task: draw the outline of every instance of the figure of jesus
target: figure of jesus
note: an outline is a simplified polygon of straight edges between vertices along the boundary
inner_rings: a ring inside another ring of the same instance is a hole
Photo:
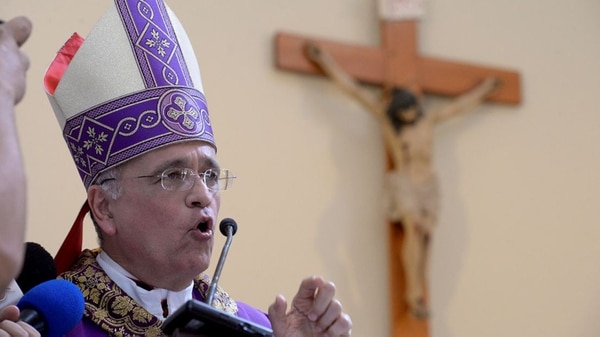
[[[434,128],[436,124],[449,118],[464,114],[471,111],[487,97],[499,84],[497,78],[487,78],[474,88],[458,97],[440,109],[424,112],[415,94],[405,88],[398,87],[384,90],[380,99],[372,95],[363,88],[336,63],[334,59],[316,44],[308,43],[305,50],[308,58],[316,65],[345,92],[360,102],[378,121],[382,128],[385,143],[391,159],[391,168],[388,173],[387,198],[389,221],[402,225],[405,237],[400,254],[406,281],[405,301],[409,311],[416,318],[423,319],[428,317],[429,311],[425,298],[425,287],[427,278],[429,243],[439,216],[439,188],[432,161]]]

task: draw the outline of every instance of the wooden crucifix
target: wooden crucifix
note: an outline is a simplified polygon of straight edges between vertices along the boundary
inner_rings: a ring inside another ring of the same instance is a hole
[[[416,39],[418,20],[422,13],[419,9],[419,0],[381,0],[381,46],[377,47],[352,45],[319,38],[311,38],[289,33],[280,32],[275,35],[275,47],[276,66],[281,69],[317,75],[327,75],[366,106],[379,120],[384,118],[384,107],[391,102],[383,98],[381,106],[358,93],[353,80],[366,84],[380,86],[387,92],[400,88],[405,89],[419,98],[423,94],[432,94],[451,97],[458,96],[462,100],[471,99],[470,104],[485,99],[490,101],[511,104],[520,104],[520,76],[516,71],[440,59],[420,55]],[[411,319],[404,302],[399,299],[407,298],[406,289],[407,277],[400,252],[406,244],[406,232],[402,225],[395,221],[390,221],[389,232],[391,314],[393,336],[427,336],[426,321]],[[386,141],[389,163],[389,170],[393,171],[399,149],[392,148],[389,141]],[[500,84],[488,95],[490,78],[497,80]],[[384,137],[390,139],[394,130],[384,128]],[[405,7],[398,14],[393,7],[398,4]]]

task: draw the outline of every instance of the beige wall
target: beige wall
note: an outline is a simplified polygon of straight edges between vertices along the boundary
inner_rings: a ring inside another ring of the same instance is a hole
[[[600,243],[598,204],[600,161],[600,115],[597,92],[600,87],[600,2],[593,0],[559,1],[429,0],[419,33],[420,49],[429,55],[518,69],[522,73],[524,102],[519,106],[486,105],[475,114],[440,127],[436,134],[435,162],[442,181],[443,204],[440,225],[433,243],[431,335],[436,337],[523,336],[597,336],[600,330]],[[354,316],[354,336],[389,336],[388,307],[388,292],[385,218],[379,205],[385,161],[377,125],[356,105],[325,80],[280,71],[273,68],[273,35],[282,30],[375,46],[379,39],[375,0],[233,1],[169,1],[189,32],[198,56],[219,146],[221,164],[235,170],[239,176],[235,188],[225,194],[221,215],[236,218],[240,224],[221,282],[233,296],[266,309],[278,292],[292,297],[301,278],[315,272],[334,280],[346,310]],[[1,1],[3,19],[24,13],[35,21],[35,32],[25,48],[32,60],[26,99],[18,108],[18,118],[29,181],[29,238],[55,253],[84,199],[84,193],[41,85],[42,74],[58,48],[75,30],[85,36],[108,4],[108,0]],[[88,225],[86,247],[95,246],[94,233]],[[428,105],[444,104],[442,99],[431,99]],[[223,239],[217,241],[217,256]]]

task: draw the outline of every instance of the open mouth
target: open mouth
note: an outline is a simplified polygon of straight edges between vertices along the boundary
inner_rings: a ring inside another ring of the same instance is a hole
[[[210,227],[209,226],[209,222],[202,222],[198,224],[197,229],[204,233],[209,231]]]

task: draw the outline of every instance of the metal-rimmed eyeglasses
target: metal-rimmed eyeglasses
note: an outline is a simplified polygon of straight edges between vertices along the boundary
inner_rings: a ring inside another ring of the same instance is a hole
[[[236,177],[229,169],[207,169],[206,171],[199,173],[192,169],[188,168],[168,168],[158,175],[148,175],[132,177],[130,178],[160,178],[161,186],[164,190],[175,191],[183,191],[191,189],[195,185],[196,178],[200,178],[203,184],[212,192],[229,189],[231,188],[233,181]],[[102,185],[105,181],[116,180],[115,178],[110,178],[101,182]],[[122,179],[129,179],[127,178],[119,178]]]

